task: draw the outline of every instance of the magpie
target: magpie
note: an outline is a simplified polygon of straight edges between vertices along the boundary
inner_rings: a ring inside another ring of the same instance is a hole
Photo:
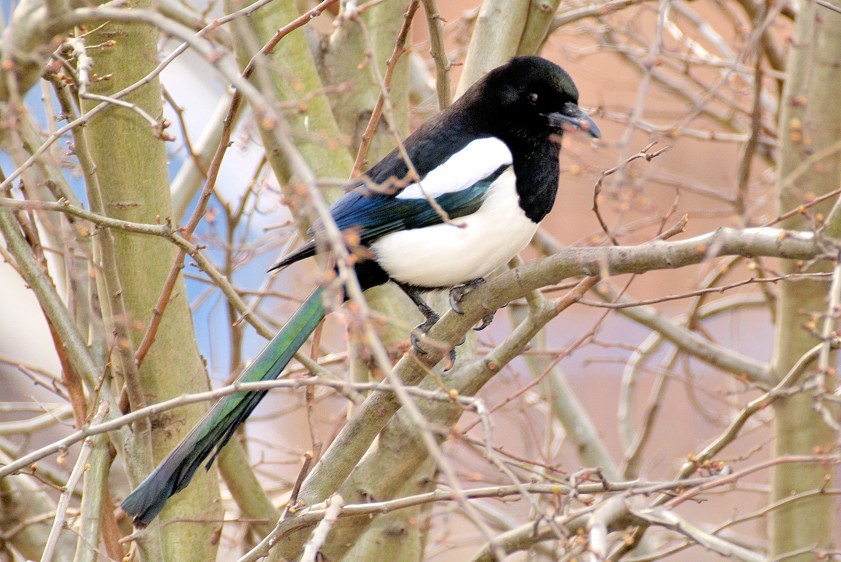
[[[461,298],[526,246],[555,201],[558,186],[560,142],[565,132],[580,130],[599,139],[599,127],[578,107],[578,90],[569,75],[556,64],[536,56],[516,57],[489,72],[448,108],[419,127],[402,144],[409,161],[398,148],[386,156],[329,209],[332,219],[341,231],[355,230],[363,252],[353,249],[359,258],[353,267],[363,290],[393,281],[409,296],[427,320],[411,334],[412,345],[423,354],[417,334],[428,332],[439,316],[423,299],[423,292],[450,288],[450,306],[459,313]],[[185,487],[201,464],[208,466],[264,396],[266,391],[237,393],[220,400],[172,453],[123,501],[122,507],[140,527],[147,525],[163,508],[168,498]],[[318,286],[284,327],[237,380],[247,382],[276,379],[326,314],[323,289]],[[315,254],[324,225],[317,221],[310,230],[311,240],[271,268],[279,269]]]

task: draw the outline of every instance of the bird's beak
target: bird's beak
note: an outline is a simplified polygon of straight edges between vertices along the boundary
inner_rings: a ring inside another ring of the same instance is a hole
[[[555,112],[546,114],[551,126],[565,130],[582,130],[588,133],[595,138],[601,138],[601,133],[595,122],[574,103],[568,102],[564,106],[561,112]]]

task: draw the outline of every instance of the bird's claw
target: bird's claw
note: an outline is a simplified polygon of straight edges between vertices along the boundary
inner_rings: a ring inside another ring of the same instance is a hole
[[[464,314],[460,304],[464,297],[471,291],[485,283],[485,278],[478,278],[462,285],[457,286],[451,289],[449,295],[449,303],[454,312],[460,314]],[[481,321],[473,330],[480,331],[486,328],[492,321],[494,317],[494,312],[487,312]]]
[[[443,368],[443,372],[447,373],[454,367],[457,357],[455,348],[451,348],[448,353],[447,362]]]
[[[412,348],[416,354],[421,355],[426,355],[427,353],[420,345],[420,339],[416,332],[417,328],[411,332],[410,337],[410,343]]]
[[[410,345],[417,355],[426,355],[428,352],[420,346],[422,338],[426,336],[428,332],[437,321],[439,319],[434,317],[428,319],[423,323],[417,326],[410,334]],[[448,362],[444,369],[444,372],[451,370],[455,363],[457,357],[455,347],[448,350]],[[457,345],[462,345],[467,339],[463,337]]]
[[[439,319],[439,316],[427,306],[420,310],[427,316],[427,320],[415,328],[410,335],[410,341],[412,349],[419,355],[425,355],[428,353],[421,345],[421,340]],[[449,293],[449,304],[454,311],[459,314],[464,314],[463,310],[460,305],[461,300],[470,292],[486,282],[483,278],[478,278],[461,285],[457,286],[451,289]],[[448,363],[444,370],[448,371],[454,366],[456,359],[455,347],[448,350]],[[480,324],[474,329],[479,330],[483,329],[489,325],[493,318],[494,314],[492,312],[485,315]],[[463,338],[456,346],[461,345],[465,342],[465,338]]]
[[[422,348],[420,344],[423,336],[425,336],[438,320],[439,318],[435,316],[430,316],[427,320],[413,329],[410,335],[410,344],[414,351],[419,355],[426,355],[427,351]]]
[[[487,312],[478,325],[473,328],[476,331],[480,331],[486,328],[493,321],[495,313],[493,312]]]
[[[460,304],[464,297],[471,291],[485,283],[485,278],[477,278],[466,283],[452,288],[449,293],[449,303],[451,308],[458,314],[464,314]]]

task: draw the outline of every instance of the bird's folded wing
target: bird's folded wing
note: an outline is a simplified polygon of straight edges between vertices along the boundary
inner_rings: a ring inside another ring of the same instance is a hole
[[[446,218],[454,219],[468,215],[476,211],[481,205],[489,186],[499,177],[507,166],[504,166],[485,178],[461,190],[441,194],[435,197],[418,190],[418,198],[391,197],[361,192],[350,194],[332,209],[332,216],[339,230],[357,228],[363,243],[368,243],[384,235],[403,230],[416,229],[443,223]]]
[[[436,143],[422,142],[426,149],[417,171],[421,176],[421,180],[392,192],[379,192],[361,183],[331,207],[330,212],[339,230],[358,229],[362,244],[369,244],[381,236],[398,231],[426,227],[471,214],[479,208],[489,187],[512,163],[512,156],[506,144],[495,137],[481,137],[465,143],[451,153],[432,158],[429,152]],[[395,151],[373,168],[374,178],[385,184],[389,178],[397,178],[405,166]],[[270,269],[279,269],[316,253],[315,241],[311,241]],[[317,222],[309,233],[315,238],[321,225]]]

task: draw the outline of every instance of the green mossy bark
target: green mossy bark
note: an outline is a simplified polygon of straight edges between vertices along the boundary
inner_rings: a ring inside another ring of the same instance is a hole
[[[149,124],[134,112],[124,108],[110,107],[85,126],[84,134],[94,162],[105,213],[117,219],[149,223],[172,216],[165,143],[155,136]],[[162,401],[186,393],[209,389],[207,377],[195,343],[191,314],[183,280],[179,277],[158,330],[156,339],[140,368],[141,383],[147,403]],[[140,344],[165,280],[177,254],[176,248],[161,239],[114,232],[114,250],[133,348]],[[188,489],[170,500],[159,518],[163,522],[183,518],[186,522],[161,526],[165,560],[213,560],[216,555],[215,536],[222,515],[216,473],[199,471]],[[88,45],[114,40],[115,46],[95,51],[95,72],[100,76],[111,74],[112,79],[92,84],[91,93],[108,95],[140,80],[156,67],[158,34],[152,27],[109,23],[88,38]],[[154,461],[160,461],[198,421],[207,406],[198,403],[152,417],[152,440]],[[159,81],[154,80],[125,99],[156,117],[163,114]],[[142,0],[132,5],[142,9],[152,8],[152,2]],[[82,101],[83,110],[90,109],[96,102]],[[100,284],[102,296],[110,289]]]
[[[306,162],[317,178],[346,178],[354,162],[347,148],[347,139],[341,134],[327,97],[321,94],[324,88],[307,41],[304,27],[292,32],[281,40],[273,51],[258,64],[250,80],[278,107],[283,107],[289,134]],[[244,68],[256,53],[270,40],[277,30],[283,27],[300,15],[294,2],[274,2],[262,7],[253,17],[237,19],[231,26],[235,38],[235,52],[240,68]],[[296,183],[290,181],[288,168],[275,140],[276,131],[265,126],[270,124],[257,122],[270,164],[286,196],[295,207],[305,204],[306,195]],[[305,213],[295,213],[295,218],[303,232],[314,218]],[[226,0],[225,8],[228,12],[238,10],[252,3],[233,0]],[[342,195],[339,188],[325,189],[326,200],[331,201]]]
[[[359,24],[347,20],[324,44],[316,62],[304,29],[296,30],[284,38],[253,74],[252,81],[281,107],[289,107],[292,101],[296,109],[285,112],[289,133],[304,159],[318,178],[346,178],[351,171],[356,148],[376,102],[380,88],[370,69],[358,68],[366,59],[366,51]],[[238,63],[242,69],[276,31],[297,17],[299,13],[291,2],[275,2],[260,9],[259,16],[236,21],[234,28]],[[407,2],[389,2],[366,11],[362,19],[369,32],[381,73],[385,73],[385,62],[393,48],[394,40],[401,26]],[[272,167],[293,207],[305,210],[306,196],[292,178],[274,140],[275,131],[261,127],[261,135]],[[402,137],[408,130],[408,76],[406,60],[400,60],[392,82],[391,100],[398,118],[394,124]],[[372,308],[398,318],[406,316],[393,311],[407,309],[391,286],[385,292],[375,291],[367,295]],[[379,129],[369,152],[369,161],[376,161],[395,145],[384,124]],[[243,509],[254,506],[253,515],[270,513],[264,500],[245,493]],[[384,329],[383,338],[389,348],[406,338],[406,332]],[[313,217],[304,212],[294,212],[300,229],[308,227]],[[358,378],[361,371],[367,373],[367,362],[354,358],[352,370]],[[325,198],[331,202],[341,195],[341,190],[334,188],[324,191]],[[229,11],[241,8],[246,4],[229,0],[225,7]],[[342,89],[327,95],[318,94],[326,87]],[[346,83],[353,85],[349,90],[339,86]]]
[[[784,212],[804,203],[811,194],[821,195],[836,188],[841,177],[841,157],[837,154],[821,161],[791,185],[787,185],[786,178],[809,155],[838,141],[841,136],[841,109],[837,101],[837,88],[841,75],[837,62],[841,56],[841,35],[836,16],[810,2],[803,2],[797,19],[788,66],[789,72],[781,105],[780,131],[781,137],[780,186],[778,196],[779,211]],[[773,367],[777,377],[783,376],[818,340],[804,328],[811,314],[822,314],[826,309],[828,284],[816,281],[782,282],[778,301],[775,349]],[[818,495],[771,511],[771,558],[804,548],[826,548],[831,546],[836,528],[836,515],[832,497]],[[783,457],[832,449],[836,437],[814,409],[814,397],[807,392],[775,402],[774,457]],[[778,501],[796,493],[831,486],[834,468],[815,463],[804,464],[783,463],[774,467],[772,501]],[[814,227],[804,216],[796,215],[779,226],[784,228],[810,230]],[[796,262],[782,262],[782,273],[801,272]],[[814,554],[803,554],[786,560],[814,560]],[[829,271],[828,265],[809,268],[810,272]],[[829,208],[825,205],[813,210],[826,215]]]
[[[320,69],[323,79],[331,84],[352,83],[353,87],[348,93],[329,96],[339,126],[351,143],[351,151],[355,155],[381,90],[372,64],[376,64],[380,75],[385,75],[387,62],[393,51],[396,38],[403,24],[404,14],[409,4],[407,0],[384,3],[366,11],[361,19],[370,37],[370,54],[360,25],[350,20],[335,31],[323,44]],[[412,561],[423,559],[424,529],[410,521],[417,510],[379,516],[367,531],[345,534],[340,530],[329,537],[323,553],[335,559],[347,551],[344,560],[379,560]],[[409,338],[405,326],[423,321],[414,306],[396,285],[389,284],[365,292],[372,311],[385,317],[399,319],[401,325],[382,325],[377,328],[382,341],[394,357],[400,355],[395,350]],[[393,120],[390,124],[401,139],[408,135],[409,75],[408,53],[404,53],[395,68],[388,95],[393,109]],[[363,170],[378,161],[395,147],[396,140],[388,125],[388,114],[384,112],[369,148]],[[352,380],[363,382],[371,379],[372,360],[364,348],[350,344],[350,372]],[[381,475],[369,474],[360,478],[360,489],[375,485]],[[429,479],[432,466],[420,469],[417,481]],[[407,494],[418,488],[410,482],[406,482]],[[355,544],[350,550],[346,537]]]
[[[329,96],[338,125],[342,131],[350,140],[351,152],[355,155],[381,89],[370,64],[375,63],[383,76],[385,72],[386,62],[393,50],[395,41],[403,23],[403,16],[410,2],[405,0],[384,3],[366,11],[361,17],[370,37],[373,61],[369,60],[366,42],[358,24],[353,21],[347,21],[333,32],[321,49],[319,70],[325,83],[334,84],[352,83],[352,88],[346,92]],[[391,124],[403,139],[408,133],[408,55],[404,54],[396,66],[388,96],[394,108],[395,122]],[[395,137],[388,132],[384,113],[367,155],[367,164],[364,169],[375,163],[395,147]]]
[[[329,99],[338,125],[350,144],[351,154],[356,154],[382,88],[376,76],[375,68],[379,69],[379,75],[385,76],[387,62],[393,51],[396,38],[403,24],[403,16],[409,4],[408,0],[400,0],[381,4],[364,12],[360,19],[368,33],[370,45],[366,41],[361,24],[348,19],[323,42],[319,56],[319,70],[325,83],[335,85],[347,83],[352,85],[348,91],[338,94],[330,94]],[[397,63],[389,90],[389,97],[393,110],[394,121],[391,125],[401,139],[408,135],[408,54],[404,54]],[[366,292],[366,297],[372,310],[388,318],[414,319],[413,306],[396,286],[387,285]],[[385,111],[380,120],[367,154],[363,171],[379,160],[394,148],[397,140],[389,130]],[[357,345],[351,345],[351,379],[360,382],[369,380],[372,361],[366,352]],[[407,334],[403,326],[383,325],[377,329],[387,349],[393,352],[399,344],[407,342]]]
[[[530,3],[524,30],[517,51],[517,55],[532,55],[538,53],[546,40],[550,25],[555,14],[560,4],[560,0],[537,0]]]
[[[426,519],[428,514],[424,506],[414,506],[380,515],[371,523],[361,537],[354,537],[355,541],[339,560],[347,562],[366,560],[383,560],[385,554],[390,562],[414,562],[423,560],[429,523]],[[396,498],[407,497],[432,491],[436,485],[432,476],[435,471],[435,465],[428,457],[392,496]],[[342,540],[338,537],[330,542],[330,547],[335,549],[337,545],[342,545]],[[366,498],[358,492],[353,500],[365,502]],[[379,475],[368,475],[372,482]],[[400,441],[405,442],[405,436],[400,436]],[[324,552],[329,556],[330,552]]]
[[[490,70],[504,63],[517,54],[526,28],[531,4],[531,0],[486,0],[481,7],[474,32],[471,38],[467,56],[457,90],[457,97],[464,93],[470,86]]]

